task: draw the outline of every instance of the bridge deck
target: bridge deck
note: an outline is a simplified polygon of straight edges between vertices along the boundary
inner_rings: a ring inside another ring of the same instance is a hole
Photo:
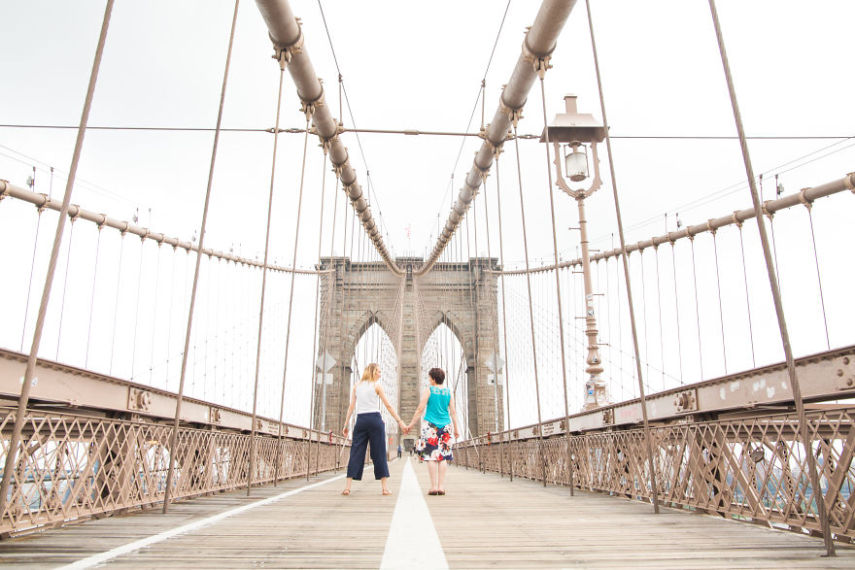
[[[443,497],[424,496],[429,483],[425,466],[397,460],[391,464],[393,496],[382,497],[374,480],[355,482],[352,496],[341,497],[342,474],[324,475],[307,488],[305,480],[290,481],[278,486],[254,490],[252,499],[239,491],[175,504],[165,517],[158,510],[100,520],[0,543],[0,564],[11,567],[49,567],[81,561],[129,567],[442,567],[446,561],[449,567],[609,567],[710,568],[855,567],[855,549],[840,546],[838,558],[822,558],[822,540],[761,527],[666,509],[658,517],[647,504],[582,492],[571,498],[566,488],[544,487],[531,481],[517,480],[512,484],[498,476],[454,467],[449,471],[448,494]],[[123,553],[113,550],[146,538],[149,544]],[[164,534],[183,527],[182,531],[168,538]],[[106,557],[86,559],[107,552]]]

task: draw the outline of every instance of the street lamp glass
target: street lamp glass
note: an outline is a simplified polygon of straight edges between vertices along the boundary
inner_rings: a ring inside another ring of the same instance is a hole
[[[574,182],[579,182],[585,180],[588,176],[588,170],[587,155],[584,151],[584,147],[578,143],[571,143],[571,152],[565,155],[565,171],[568,178]]]

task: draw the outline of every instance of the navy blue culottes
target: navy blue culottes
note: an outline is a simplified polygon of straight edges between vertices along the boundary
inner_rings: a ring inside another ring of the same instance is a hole
[[[370,454],[374,467],[375,480],[389,477],[389,472],[386,454],[385,431],[385,425],[380,412],[358,414],[353,432],[352,444],[346,477],[361,481],[365,461],[366,447],[370,442]]]

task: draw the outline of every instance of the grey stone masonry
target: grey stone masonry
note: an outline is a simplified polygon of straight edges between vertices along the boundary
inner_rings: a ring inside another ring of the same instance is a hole
[[[418,277],[413,274],[423,263],[422,258],[397,258],[396,263],[407,272],[403,277],[396,276],[381,262],[352,262],[346,257],[322,257],[319,268],[335,270],[321,279],[320,338],[318,356],[328,353],[337,363],[330,371],[332,383],[319,383],[315,392],[314,427],[339,432],[342,426],[348,405],[350,365],[357,343],[364,332],[375,322],[382,327],[391,340],[398,356],[399,384],[398,413],[408,422],[418,406],[422,352],[429,335],[444,322],[455,334],[463,347],[469,386],[468,430],[473,436],[497,431],[503,424],[503,387],[488,363],[498,361],[499,343],[497,292],[497,259],[473,258],[467,263],[437,263],[426,275]],[[463,410],[458,410],[458,421],[464,421]]]

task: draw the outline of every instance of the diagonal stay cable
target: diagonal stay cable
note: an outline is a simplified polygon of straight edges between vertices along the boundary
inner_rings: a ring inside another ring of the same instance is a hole
[[[338,60],[321,0],[318,0],[318,6],[334,62],[338,75],[342,93],[346,104],[351,123],[356,130],[357,126],[345,85],[343,81],[343,75]],[[379,220],[383,228],[383,232],[388,234],[388,228],[386,228],[381,206],[369,178],[367,185],[369,194],[373,195],[373,203],[377,208]],[[355,131],[356,140],[360,151],[361,156],[367,172],[370,172],[370,167],[358,131]]]

